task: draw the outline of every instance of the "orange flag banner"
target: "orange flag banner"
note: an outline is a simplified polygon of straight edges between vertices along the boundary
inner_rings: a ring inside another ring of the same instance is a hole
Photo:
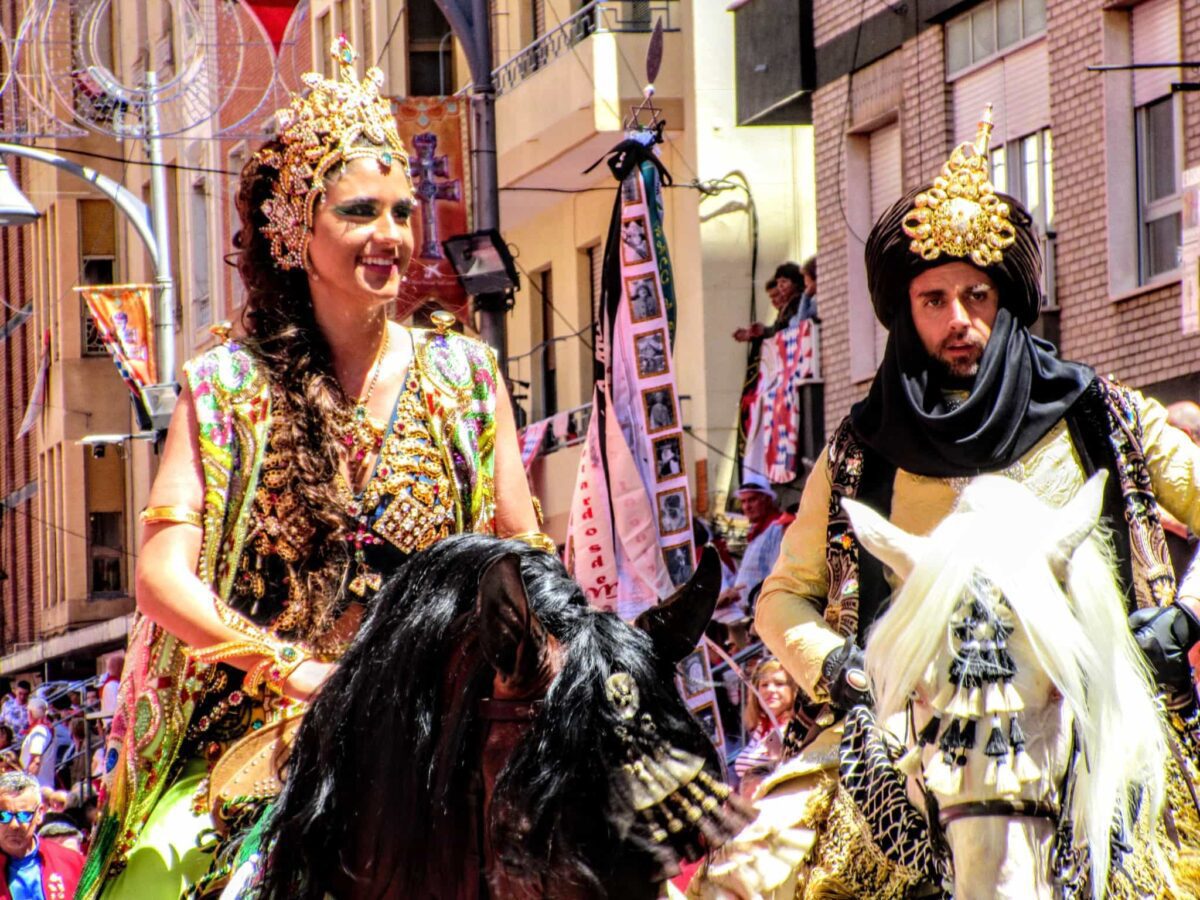
[[[152,285],[105,285],[76,288],[83,296],[107,349],[113,358],[118,370],[133,394],[140,401],[142,388],[158,383],[153,336],[151,310]]]

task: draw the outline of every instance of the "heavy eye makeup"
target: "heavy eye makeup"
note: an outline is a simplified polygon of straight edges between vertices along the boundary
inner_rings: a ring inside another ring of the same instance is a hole
[[[381,207],[380,201],[367,198],[357,198],[333,206],[334,212],[340,216],[347,218],[375,219],[378,215]],[[394,204],[391,211],[394,218],[400,222],[406,222],[410,219],[414,209],[413,201],[406,199]]]

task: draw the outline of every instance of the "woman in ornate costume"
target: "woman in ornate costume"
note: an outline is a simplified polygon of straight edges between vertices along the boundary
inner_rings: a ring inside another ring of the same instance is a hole
[[[80,898],[206,896],[219,885],[233,836],[258,817],[271,786],[249,790],[250,804],[219,790],[221,760],[270,758],[333,667],[385,574],[405,555],[457,532],[496,533],[554,549],[540,533],[516,442],[509,399],[489,348],[448,330],[449,313],[434,332],[407,328],[387,318],[414,247],[408,219],[414,207],[407,156],[374,68],[357,80],[353,52],[343,39],[334,46],[335,79],[307,74],[305,92],[279,113],[279,133],[243,169],[239,191],[238,267],[247,289],[244,338],[222,344],[190,361],[147,510],[137,578],[138,620],[134,627],[108,754],[105,804],[81,884]]]

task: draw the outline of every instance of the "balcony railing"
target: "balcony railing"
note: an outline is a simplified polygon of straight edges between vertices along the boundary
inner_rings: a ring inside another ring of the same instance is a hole
[[[672,18],[678,0],[593,0],[577,12],[525,48],[493,71],[493,78],[497,96],[506,93],[552,61],[570,52],[587,37],[597,32],[646,33],[651,32],[661,17],[665,31],[678,31],[679,27]]]

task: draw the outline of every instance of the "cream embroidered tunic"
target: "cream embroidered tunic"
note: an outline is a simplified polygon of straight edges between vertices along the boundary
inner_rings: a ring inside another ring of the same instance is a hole
[[[823,700],[814,690],[826,655],[845,641],[824,622],[822,611],[828,591],[828,571],[826,563],[826,533],[831,484],[827,447],[820,455],[805,487],[797,517],[786,533],[774,570],[764,583],[756,611],[756,631],[811,698]],[[1167,425],[1167,412],[1162,405],[1133,391],[1143,428],[1146,460],[1159,504],[1196,533],[1200,533],[1200,449],[1182,432]],[[1022,482],[1047,502],[1060,507],[1071,499],[1087,478],[1064,421],[1060,420],[1027,454],[1001,474]],[[969,478],[927,478],[900,470],[895,477],[890,520],[913,534],[928,534],[949,513]],[[1200,598],[1200,570],[1192,565],[1179,587],[1179,595]]]

